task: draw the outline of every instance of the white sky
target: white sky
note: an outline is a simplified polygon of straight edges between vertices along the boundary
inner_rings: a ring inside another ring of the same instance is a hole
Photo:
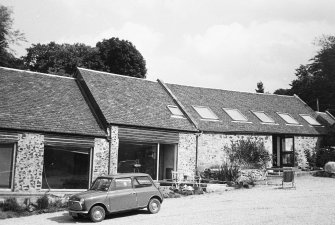
[[[131,41],[142,54],[146,60],[148,70],[147,79],[152,80],[161,79],[165,82],[196,86],[242,91],[255,92],[257,81],[263,81],[266,91],[272,92],[279,88],[288,88],[290,83],[295,77],[295,70],[301,64],[306,64],[310,58],[314,56],[317,48],[313,44],[314,39],[324,34],[334,35],[335,27],[335,1],[331,0],[211,0],[204,1],[194,0],[101,0],[0,0],[0,4],[11,6],[14,12],[14,26],[25,33],[28,43],[21,46],[15,47],[19,56],[25,54],[25,48],[34,43],[48,43],[52,41],[59,43],[72,43],[79,42],[94,46],[96,42],[100,41],[105,38],[117,37]]]

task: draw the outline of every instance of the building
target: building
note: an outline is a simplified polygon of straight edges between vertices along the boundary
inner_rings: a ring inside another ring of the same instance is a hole
[[[193,171],[202,170],[211,166],[222,164],[226,157],[225,149],[238,140],[248,138],[262,142],[268,151],[274,156],[271,165],[276,166],[306,166],[305,151],[314,151],[335,120],[331,115],[313,112],[298,96],[283,96],[268,94],[257,94],[169,84],[160,81],[156,82],[79,68],[75,78],[70,78],[5,68],[0,68],[0,189],[11,191],[39,191],[65,189],[86,189],[98,175],[119,172],[130,172],[137,171],[149,173],[156,180],[170,179],[172,170]]]

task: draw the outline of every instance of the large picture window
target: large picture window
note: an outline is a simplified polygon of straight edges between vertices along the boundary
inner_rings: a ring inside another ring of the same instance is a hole
[[[42,189],[87,189],[89,185],[89,179],[90,157],[90,148],[69,148],[45,146],[43,176]]]
[[[14,144],[0,144],[0,188],[11,188],[12,170],[13,164],[13,160]]]

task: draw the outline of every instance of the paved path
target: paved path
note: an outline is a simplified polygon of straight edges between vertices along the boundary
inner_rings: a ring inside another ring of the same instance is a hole
[[[317,178],[308,176],[297,178],[297,189],[282,189],[278,186],[257,186],[251,189],[246,189],[236,190],[220,193],[215,193],[176,199],[165,199],[160,212],[154,215],[149,214],[144,210],[140,210],[130,213],[108,216],[104,221],[98,224],[119,225],[137,225],[135,224],[148,225],[154,224],[163,225],[182,225],[187,224],[191,225],[202,224],[230,224],[267,225],[271,224],[290,225],[335,225],[335,179],[329,178]],[[55,213],[45,214],[21,218],[16,218],[4,220],[0,220],[0,225],[11,225],[16,224],[28,225],[71,224],[87,224],[92,223],[88,220],[75,221],[65,212],[59,212]]]

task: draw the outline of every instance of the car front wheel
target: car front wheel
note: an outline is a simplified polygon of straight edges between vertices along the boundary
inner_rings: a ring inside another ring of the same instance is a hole
[[[153,214],[158,213],[160,210],[161,205],[160,201],[156,198],[154,198],[150,199],[150,200],[147,207],[149,212]]]
[[[96,222],[102,222],[100,221],[104,220],[105,216],[105,211],[103,207],[99,206],[94,206],[90,211],[89,215],[91,220],[91,221]]]

